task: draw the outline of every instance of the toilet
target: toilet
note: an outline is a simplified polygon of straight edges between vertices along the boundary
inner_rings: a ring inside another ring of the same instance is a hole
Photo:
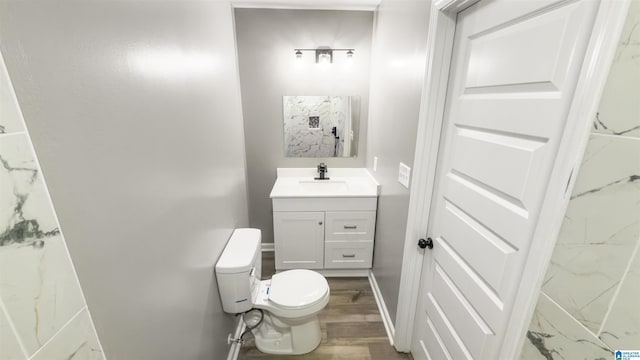
[[[328,304],[330,293],[328,284],[324,276],[314,271],[302,269],[290,270],[275,274],[271,280],[261,280],[261,233],[259,229],[242,228],[234,231],[215,267],[217,281],[224,311],[233,314],[243,313],[253,309],[261,309],[264,315],[262,323],[252,331],[258,351],[270,354],[295,355],[303,354],[313,351],[320,343],[322,335],[317,314]]]

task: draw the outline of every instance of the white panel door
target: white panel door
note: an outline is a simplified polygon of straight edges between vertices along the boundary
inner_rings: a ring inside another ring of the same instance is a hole
[[[324,266],[324,212],[274,212],[274,231],[275,265],[277,270],[286,269],[322,269]]]
[[[497,0],[477,3],[458,14],[434,193],[428,231],[435,245],[431,251],[427,250],[423,266],[412,348],[414,359],[498,359],[498,354],[543,200],[599,2],[594,0],[562,1],[538,0],[519,1]]]

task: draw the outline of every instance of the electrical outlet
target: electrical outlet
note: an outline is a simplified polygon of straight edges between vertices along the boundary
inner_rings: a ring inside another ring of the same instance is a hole
[[[374,156],[373,161],[373,171],[377,171],[378,157],[376,156]]]
[[[404,164],[405,163],[400,163],[399,166],[398,180],[401,184],[407,188],[409,188],[409,187],[411,168]]]

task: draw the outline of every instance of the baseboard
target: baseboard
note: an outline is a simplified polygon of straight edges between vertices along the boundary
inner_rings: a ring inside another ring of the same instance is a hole
[[[373,291],[373,294],[383,321],[384,326],[388,336],[391,346],[395,345],[394,344],[394,340],[395,329],[392,321],[383,298],[380,289],[373,273],[373,271],[370,271],[368,276],[371,287]]]
[[[226,360],[237,360],[242,344],[238,342],[233,342],[230,347],[228,355]],[[243,316],[238,316],[238,323],[234,335],[233,333],[233,338],[236,339],[240,338],[246,327],[246,326],[243,320]]]
[[[261,246],[261,251],[264,252],[275,252],[274,243],[262,243]]]
[[[368,277],[370,270],[368,269],[315,269],[313,270],[321,274],[326,277]]]

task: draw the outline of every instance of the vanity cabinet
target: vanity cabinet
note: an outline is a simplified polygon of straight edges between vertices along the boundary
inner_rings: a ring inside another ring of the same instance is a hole
[[[308,199],[304,202],[296,202],[297,199],[274,199],[274,238],[276,270],[296,269],[301,268],[319,270],[329,275],[360,276],[366,273],[355,273],[349,270],[366,270],[371,268],[374,242],[377,198],[362,199]]]
[[[371,174],[364,168],[332,168],[329,172],[331,177],[324,180],[315,180],[317,168],[278,168],[276,181],[270,195],[273,207],[275,266],[277,271],[292,269],[312,269],[328,276],[368,276],[372,263],[374,245],[377,204],[380,187]]]

